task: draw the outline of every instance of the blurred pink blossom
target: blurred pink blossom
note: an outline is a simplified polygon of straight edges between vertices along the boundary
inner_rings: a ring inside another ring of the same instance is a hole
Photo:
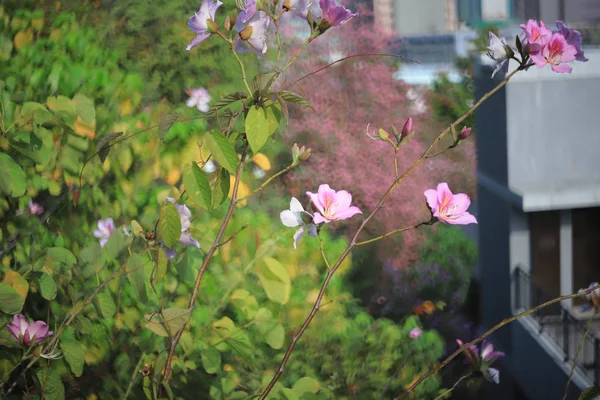
[[[429,189],[424,192],[428,204],[431,209],[433,216],[442,222],[455,225],[465,225],[477,222],[474,216],[467,212],[471,202],[469,196],[463,193],[453,194],[450,190],[446,182],[438,184],[437,189]]]
[[[352,199],[352,195],[348,192],[344,190],[336,191],[330,188],[328,184],[323,184],[319,186],[318,193],[307,192],[307,194],[318,211],[314,215],[313,220],[315,224],[326,223],[338,220],[348,219],[357,214],[362,214],[362,212],[357,206],[351,206]]]

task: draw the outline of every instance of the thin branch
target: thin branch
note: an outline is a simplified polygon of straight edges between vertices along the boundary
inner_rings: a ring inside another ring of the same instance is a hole
[[[422,226],[427,225],[431,225],[436,222],[434,221],[436,220],[430,220],[428,221],[419,223],[415,225],[410,227],[406,227],[394,230],[389,232],[385,234],[368,240],[359,242],[356,243],[356,246],[360,246],[368,244],[377,241],[381,240],[392,235],[410,230],[416,229]]]
[[[189,311],[193,311],[201,282],[208,265],[219,246],[227,226],[230,221],[236,206],[238,204],[237,195],[243,169],[247,146],[242,150],[241,159],[236,172],[235,182],[234,182],[231,201],[225,217],[214,241],[210,249],[207,253],[199,270],[198,273],[188,307]],[[167,358],[163,381],[168,382],[172,372],[172,363],[176,347],[185,329],[187,324],[184,324],[173,337]]]
[[[458,385],[464,380],[470,377],[471,375],[471,373],[468,374],[463,376],[450,388],[435,398],[434,400],[438,400],[443,399],[450,393],[454,390],[455,390]]]
[[[333,276],[344,260],[356,246],[358,237],[368,224],[387,201],[394,191],[422,162],[426,160],[426,157],[444,136],[450,132],[450,127],[441,132],[438,136],[424,152],[420,158],[399,177],[395,180],[374,209],[363,221],[354,235],[349,244],[332,268],[328,270],[327,274],[311,311],[300,328],[294,335],[277,371],[261,395],[259,400],[264,400],[273,388],[281,376],[297,342],[302,336],[314,318],[319,309],[326,290]],[[455,121],[453,125],[457,125],[474,112],[485,100],[491,96],[507,83],[519,70],[516,70],[511,73],[493,89],[485,95],[464,115]]]
[[[127,400],[128,397],[131,391],[139,373],[140,368],[146,355],[147,354],[143,353],[142,354],[139,360],[134,369],[127,389],[123,397],[123,400]]]
[[[240,202],[246,200],[251,197],[255,194],[263,189],[271,182],[278,177],[286,173],[296,166],[292,164],[270,177],[257,188],[255,189],[247,195],[237,200]]]
[[[578,347],[575,358],[573,360],[571,369],[562,399],[562,400],[566,400],[568,392],[568,389],[573,378],[577,362],[581,354],[585,340],[590,331],[591,326],[591,322],[594,316],[591,316],[588,320],[586,330],[581,340],[578,345]]]
[[[224,242],[219,243],[218,247],[220,247],[224,245],[235,238],[238,234],[247,228],[249,227],[247,226],[249,225],[245,224],[236,232],[231,235],[230,237],[223,241]]]
[[[328,270],[331,269],[330,264],[325,254],[324,249],[322,237],[319,234],[318,236],[320,243],[320,250],[323,260],[324,260]]]
[[[308,77],[318,73],[336,64],[347,60],[353,58],[357,57],[372,56],[382,56],[395,58],[399,58],[413,63],[420,64],[420,62],[400,55],[387,53],[360,53],[344,57],[329,64],[305,75],[304,75],[289,85],[285,87],[286,90],[294,86],[299,82],[304,79]]]
[[[504,326],[520,318],[534,313],[542,309],[565,300],[582,297],[590,294],[595,290],[600,289],[600,284],[583,292],[562,296],[549,301],[509,318],[503,320],[482,335],[470,342],[462,345],[442,362],[438,364],[430,371],[419,377],[405,392],[393,400],[399,400],[406,397],[427,378],[433,375],[446,366],[456,357],[461,353],[472,346],[476,345],[484,340],[493,333]]]

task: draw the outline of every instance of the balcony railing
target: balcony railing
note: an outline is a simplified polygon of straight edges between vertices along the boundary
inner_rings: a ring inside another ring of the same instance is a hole
[[[591,329],[586,336],[587,322],[577,319],[564,307],[559,302],[531,314],[532,318],[536,321],[540,335],[544,332],[563,353],[563,361],[571,366],[577,354],[579,347],[583,346],[579,352],[579,356],[575,363],[588,379],[596,385],[600,385],[600,337]],[[529,274],[517,267],[514,273],[514,300],[515,308],[519,310],[528,310],[555,298],[548,295],[541,286],[537,284]]]

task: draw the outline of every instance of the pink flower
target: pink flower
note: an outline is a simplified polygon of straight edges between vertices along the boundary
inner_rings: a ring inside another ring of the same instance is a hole
[[[546,27],[544,23],[541,20],[539,23],[535,20],[529,19],[526,25],[522,23],[520,26],[526,34],[526,37],[530,47],[530,52],[533,53],[540,52],[550,41],[552,37],[552,31]]]
[[[319,4],[322,11],[322,16],[323,20],[328,22],[330,27],[334,27],[339,26],[343,24],[358,14],[359,13],[353,13],[341,5],[337,5],[334,0],[320,0]]]
[[[44,208],[37,203],[32,201],[32,199],[30,199],[28,205],[28,207],[26,211],[29,216],[36,215],[36,216],[41,215],[44,213]],[[25,212],[22,210],[17,210],[16,215],[18,216],[23,214]]]
[[[318,193],[306,192],[311,199],[312,202],[319,212],[315,212],[313,220],[315,224],[326,223],[338,220],[348,219],[357,214],[362,214],[362,212],[357,206],[351,206],[352,198],[351,194],[344,190],[336,191],[330,188],[328,184],[323,184],[319,186]]]
[[[414,328],[410,331],[409,336],[409,337],[413,339],[417,338],[421,336],[423,332],[420,328]]]
[[[576,47],[568,44],[564,36],[560,33],[554,33],[547,45],[543,47],[541,51],[529,54],[532,60],[539,68],[543,67],[547,64],[549,64],[554,72],[571,72],[573,68],[564,63],[575,61],[577,52]]]
[[[471,202],[469,197],[465,194],[453,194],[450,190],[447,183],[444,182],[437,185],[437,190],[431,189],[425,191],[424,194],[427,198],[427,202],[434,216],[440,221],[447,224],[464,225],[473,223],[477,223],[476,218],[466,211]]]
[[[200,87],[201,88],[195,88],[186,89],[186,93],[190,96],[186,103],[187,107],[196,107],[200,111],[204,112],[208,112],[210,108],[209,103],[211,99],[209,92],[205,89]]]
[[[465,360],[465,364],[470,364],[479,369],[487,380],[494,383],[499,384],[500,372],[494,368],[490,368],[491,364],[505,355],[504,352],[496,351],[491,343],[484,340],[481,345],[481,354],[477,347],[473,345],[465,350],[466,359]],[[458,339],[455,339],[459,346],[463,345],[462,341]]]
[[[48,325],[42,321],[38,321],[29,323],[22,314],[18,314],[13,317],[13,322],[7,325],[9,331],[18,342],[27,346],[31,343],[39,343],[53,334],[53,332],[48,330]]]
[[[114,222],[112,218],[108,218],[103,220],[99,220],[97,223],[98,229],[94,230],[93,233],[94,237],[100,239],[100,246],[103,247],[105,246],[113,232],[115,231],[115,227]]]

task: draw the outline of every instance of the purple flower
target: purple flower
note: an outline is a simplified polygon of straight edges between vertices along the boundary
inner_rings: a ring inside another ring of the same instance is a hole
[[[334,27],[342,25],[353,17],[358,15],[358,13],[353,13],[341,5],[337,5],[334,0],[320,0],[319,4],[322,11],[322,19],[328,22],[329,27]]]
[[[108,241],[110,237],[115,230],[115,226],[112,218],[108,218],[103,220],[102,219],[97,222],[98,229],[94,230],[93,234],[95,238],[100,239],[100,247],[104,247]]]
[[[270,23],[270,19],[265,12],[259,11],[250,19],[246,27],[240,33],[235,43],[235,51],[240,54],[246,53],[252,50],[261,60],[267,51],[267,36]],[[245,39],[241,35],[248,30],[249,28],[250,36]]]
[[[191,212],[189,208],[184,204],[177,204],[175,199],[168,197],[167,196],[166,201],[169,202],[174,203],[180,217],[181,229],[181,234],[178,241],[183,245],[195,247],[199,249],[200,245],[198,241],[194,239],[188,231],[191,225]],[[161,242],[161,246],[165,252],[168,259],[173,259],[176,255],[176,251],[167,247]]]
[[[302,218],[302,214],[307,214],[310,218],[314,218],[311,214],[304,210],[299,201],[293,197],[290,202],[290,209],[282,211],[280,214],[280,218],[283,224],[288,227],[292,227],[301,226],[295,233],[293,237],[293,246],[296,250],[297,242],[306,234],[313,237],[317,237],[317,230],[315,224],[311,223],[305,223]]]
[[[312,0],[311,1],[303,0],[285,0],[282,6],[284,11],[289,11],[301,18],[305,19],[307,18],[308,10],[312,4]]]
[[[208,112],[210,108],[209,104],[211,97],[207,90],[203,88],[197,88],[195,89],[187,89],[186,92],[190,97],[186,102],[186,105],[191,108],[196,106],[198,110],[204,112]]]
[[[257,12],[257,7],[256,0],[247,0],[246,2],[245,9],[238,15],[236,24],[235,29],[239,32],[243,30],[248,22],[252,19]]]
[[[423,332],[422,329],[418,328],[414,328],[410,330],[409,337],[413,339],[417,338],[421,336]]]
[[[201,5],[199,11],[189,18],[188,23],[188,27],[192,32],[196,33],[196,37],[192,41],[186,48],[186,50],[190,50],[204,41],[209,38],[211,34],[208,29],[207,19],[214,20],[216,11],[223,3],[217,0],[203,0]]]
[[[525,32],[527,40],[529,47],[530,53],[536,53],[541,51],[550,41],[552,37],[552,31],[546,27],[544,23],[540,20],[539,25],[537,20],[530,19],[526,24],[520,24],[521,29]]]
[[[582,42],[582,36],[580,32],[574,29],[568,27],[561,21],[557,21],[556,24],[558,30],[564,37],[568,44],[574,46],[578,52],[575,55],[575,60],[583,62],[587,62],[588,60],[584,55],[582,48],[581,50]]]
[[[330,188],[328,184],[323,184],[319,186],[318,193],[306,192],[319,212],[315,212],[313,220],[315,224],[326,223],[334,221],[347,219],[357,214],[362,214],[362,212],[357,206],[351,206],[352,198],[351,194],[344,190],[336,191]]]
[[[48,330],[48,325],[42,321],[38,321],[29,323],[22,314],[18,314],[13,317],[13,322],[7,325],[8,330],[17,341],[22,344],[27,346],[32,343],[38,344],[53,334],[53,332]]]
[[[44,208],[37,203],[30,199],[28,205],[26,212],[30,216],[34,215],[38,216],[43,214],[44,212]],[[18,216],[23,215],[25,211],[21,210],[17,210],[16,215]]]
[[[489,32],[489,38],[490,44],[487,48],[487,53],[489,57],[496,61],[500,61],[496,68],[492,74],[492,79],[498,71],[502,71],[505,75],[508,71],[509,63],[509,59],[510,55],[507,49],[509,48],[506,42],[505,38],[498,38],[493,32]]]
[[[495,351],[493,345],[489,342],[484,340],[481,345],[481,355],[477,346],[471,345],[465,352],[466,358],[465,363],[473,365],[479,369],[487,380],[494,383],[499,384],[499,380],[500,374],[498,370],[494,368],[490,368],[490,365],[498,359],[505,356],[504,352]],[[456,339],[457,342],[461,347],[463,344],[462,340]]]

